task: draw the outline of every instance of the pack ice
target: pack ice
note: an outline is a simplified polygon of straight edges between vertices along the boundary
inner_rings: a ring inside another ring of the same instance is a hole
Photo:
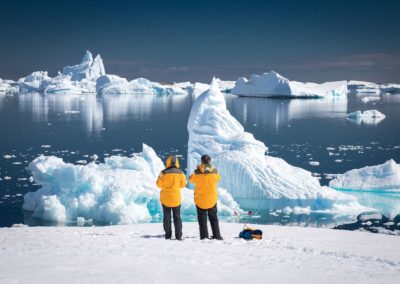
[[[303,83],[294,81],[290,81],[276,72],[272,71],[261,75],[255,75],[253,74],[249,80],[243,77],[238,78],[232,91],[233,94],[243,96],[266,97],[284,97],[315,98],[331,96],[342,96],[347,95],[347,82],[345,81],[329,82],[321,84],[311,83]]]
[[[78,221],[82,223],[82,218],[91,219],[98,223],[113,224],[125,224],[147,222],[158,218],[162,210],[159,200],[159,190],[156,186],[156,180],[159,173],[164,167],[162,162],[151,147],[143,144],[143,151],[131,157],[113,156],[106,158],[104,163],[92,162],[86,165],[77,165],[66,163],[60,158],[53,156],[40,156],[30,163],[29,168],[35,181],[42,186],[35,192],[29,192],[24,197],[23,210],[32,211],[35,218],[62,223]],[[222,215],[233,215],[234,211],[240,210],[237,204],[225,189],[219,189],[219,208]],[[195,216],[196,210],[193,200],[193,191],[186,188],[182,190],[183,200],[181,211],[183,216]]]
[[[286,207],[308,207],[312,210],[330,210],[334,212],[354,211],[363,210],[354,197],[338,192],[333,189],[321,186],[317,178],[313,177],[309,171],[289,165],[282,159],[266,155],[267,147],[260,141],[256,140],[252,134],[244,131],[243,126],[227,111],[225,98],[218,88],[217,81],[213,80],[210,89],[199,96],[193,104],[188,123],[189,140],[188,145],[188,174],[192,172],[200,160],[201,155],[206,154],[210,155],[222,176],[220,186],[228,190],[229,192],[242,208],[251,209],[282,209]]]
[[[339,175],[334,179],[330,181],[329,186],[341,190],[347,191],[357,197],[360,203],[366,206],[377,208],[385,215],[390,216],[394,216],[400,213],[400,166],[392,159],[380,165],[370,166],[358,169],[354,169]]]

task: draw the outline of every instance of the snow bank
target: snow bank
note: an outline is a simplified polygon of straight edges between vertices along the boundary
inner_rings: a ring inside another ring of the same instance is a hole
[[[217,81],[213,80],[210,89],[202,94],[193,104],[188,123],[189,140],[188,145],[188,174],[192,173],[200,159],[201,155],[206,154],[212,156],[212,161],[220,171],[222,177],[220,186],[228,190],[241,207],[255,209],[281,209],[287,207],[309,207],[314,210],[333,208],[351,208],[360,207],[355,198],[326,187],[321,187],[317,178],[313,177],[310,172],[303,169],[291,166],[282,159],[265,155],[267,148],[261,141],[256,140],[252,134],[245,132],[243,126],[227,111],[225,99],[218,87]]]
[[[368,110],[364,111],[358,111],[347,114],[347,118],[352,120],[356,122],[357,124],[361,124],[363,123],[369,125],[376,125],[385,119],[386,116],[377,110]]]
[[[383,214],[390,217],[400,214],[400,166],[393,160],[389,160],[383,164],[374,166],[369,166],[359,169],[354,169],[339,175],[334,179],[330,181],[329,186],[339,190],[342,190],[357,197],[360,203],[365,206],[376,208]]]
[[[36,183],[43,186],[35,192],[29,192],[24,197],[23,210],[33,211],[33,217],[49,221],[64,223],[71,220],[76,221],[78,217],[92,219],[96,222],[110,224],[127,224],[151,221],[158,218],[162,210],[159,200],[159,190],[155,184],[158,174],[164,167],[162,162],[157,156],[153,149],[143,144],[143,150],[140,154],[136,154],[132,157],[112,156],[105,159],[105,163],[96,164],[94,161],[86,165],[75,165],[65,162],[60,158],[53,156],[40,156],[30,163],[29,168]],[[219,207],[221,215],[233,215],[234,210],[240,210],[237,204],[225,190],[219,189]],[[196,215],[196,210],[193,200],[193,190],[183,189],[182,215]]]
[[[311,83],[303,83],[294,81],[290,81],[276,72],[272,71],[261,75],[252,75],[249,81],[243,77],[240,78],[236,81],[235,86],[232,90],[233,94],[245,96],[266,97],[277,97],[281,96],[288,97],[309,97],[314,98],[330,96],[342,96],[347,94],[347,81],[329,82],[321,84]]]

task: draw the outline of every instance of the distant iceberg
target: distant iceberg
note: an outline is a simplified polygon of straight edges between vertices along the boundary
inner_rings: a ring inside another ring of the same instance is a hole
[[[35,92],[43,92],[48,83],[52,80],[51,79],[48,75],[48,71],[35,71],[27,76],[19,79],[18,82],[19,87],[19,91],[22,93]]]
[[[392,159],[380,165],[373,166],[369,166],[359,169],[354,169],[339,175],[334,179],[330,181],[329,186],[336,189],[344,191],[357,197],[360,203],[368,207],[379,208],[382,213],[391,217],[400,214],[400,166]]]
[[[43,186],[36,191],[27,193],[24,197],[23,209],[32,212],[32,217],[60,223],[73,222],[78,218],[91,219],[98,223],[111,224],[127,224],[147,222],[160,217],[162,210],[159,200],[159,191],[155,183],[159,173],[164,167],[162,162],[151,147],[143,144],[143,151],[130,157],[114,156],[105,159],[104,163],[92,162],[86,165],[75,165],[65,162],[60,158],[53,156],[40,156],[30,163],[28,168],[31,172],[36,183]],[[230,216],[241,209],[229,194],[223,189],[219,189],[219,207],[221,214]],[[196,210],[193,200],[193,191],[184,187],[183,192],[182,215],[195,216]]]
[[[388,83],[390,84],[379,84],[371,82],[361,81],[352,80],[348,81],[348,87],[350,92],[356,94],[360,95],[367,94],[371,95],[392,94],[400,94],[400,84]]]
[[[62,74],[71,76],[71,81],[80,81],[83,79],[95,79],[106,74],[103,62],[101,57],[99,54],[93,59],[92,53],[90,51],[86,51],[82,59],[80,64],[72,66],[67,66],[62,68]]]
[[[188,147],[188,175],[192,172],[200,160],[201,155],[208,154],[212,157],[213,162],[221,173],[222,178],[220,183],[221,187],[226,188],[242,208],[261,209],[282,209],[286,207],[309,207],[313,210],[323,210],[357,212],[364,209],[357,202],[355,198],[320,185],[318,179],[312,176],[310,172],[290,165],[282,159],[276,157],[266,156],[267,147],[260,141],[256,140],[252,134],[244,131],[243,127],[229,112],[226,107],[225,98],[218,88],[217,81],[213,80],[210,89],[202,94],[193,104],[188,123],[189,140]]]
[[[385,119],[386,116],[382,113],[377,110],[368,110],[364,111],[358,111],[347,114],[347,118],[359,124],[376,125]]]
[[[290,81],[276,72],[272,71],[261,75],[252,75],[248,81],[245,77],[238,78],[232,91],[233,94],[243,96],[266,97],[286,97],[309,98],[318,98],[330,96],[344,96],[348,93],[346,81],[329,82],[321,84],[311,83],[303,83],[294,81]]]

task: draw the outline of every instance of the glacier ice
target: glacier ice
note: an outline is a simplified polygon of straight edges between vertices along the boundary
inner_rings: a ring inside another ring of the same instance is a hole
[[[347,118],[357,123],[357,124],[376,125],[385,119],[386,116],[377,110],[368,110],[364,111],[358,111],[347,114]]]
[[[114,156],[105,159],[104,163],[91,162],[86,165],[77,165],[66,163],[60,158],[53,156],[38,156],[28,167],[36,183],[42,185],[37,191],[27,193],[24,197],[23,209],[33,212],[32,216],[40,219],[62,223],[75,221],[79,218],[92,219],[96,222],[108,224],[124,224],[148,222],[159,216],[162,210],[159,200],[159,190],[155,184],[158,174],[164,167],[162,162],[151,147],[143,144],[143,151],[130,157]],[[221,215],[233,215],[234,211],[240,210],[237,204],[226,190],[219,188],[219,207]],[[193,191],[185,188],[182,190],[183,200],[181,212],[183,216],[196,214],[196,209],[193,200]]]
[[[392,217],[400,213],[400,166],[393,160],[387,160],[384,164],[372,166],[368,166],[360,169],[354,169],[336,176],[336,178],[330,181],[329,186],[336,189],[341,190],[349,194],[356,196],[361,204],[370,207],[377,208],[384,214]]]
[[[82,59],[80,64],[72,66],[67,66],[62,68],[62,74],[71,76],[71,81],[80,81],[83,79],[95,79],[101,76],[106,74],[103,62],[101,57],[99,54],[93,59],[92,53],[90,51],[86,51]]]
[[[220,186],[228,190],[242,208],[261,209],[282,209],[286,207],[308,207],[312,210],[334,209],[347,210],[352,209],[363,210],[354,197],[339,192],[333,189],[319,185],[318,179],[312,176],[310,172],[290,165],[282,159],[265,155],[267,148],[261,141],[256,140],[252,134],[245,132],[243,126],[227,111],[225,98],[218,88],[217,81],[213,80],[210,89],[199,96],[193,105],[188,122],[189,141],[188,146],[188,174],[192,173],[200,159],[201,155],[206,154],[212,156],[212,162],[216,165],[222,176]]]
[[[19,79],[18,82],[19,87],[19,91],[22,93],[33,92],[43,92],[48,83],[51,79],[48,75],[48,71],[35,71],[27,76]]]
[[[301,98],[306,97],[315,98],[331,96],[342,96],[347,95],[347,82],[345,81],[329,82],[320,84],[312,83],[303,83],[294,81],[290,81],[276,72],[272,71],[261,75],[254,75],[254,73],[248,81],[245,77],[238,78],[232,91],[233,94],[244,96],[265,97],[297,97]]]

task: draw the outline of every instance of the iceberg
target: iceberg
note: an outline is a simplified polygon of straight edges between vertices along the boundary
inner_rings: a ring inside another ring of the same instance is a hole
[[[249,80],[243,77],[239,78],[236,82],[234,87],[231,92],[236,95],[244,96],[263,97],[286,97],[309,98],[318,98],[330,96],[344,96],[348,93],[346,81],[329,82],[321,84],[311,83],[303,83],[294,81],[290,81],[276,72],[272,71],[261,75],[252,75]]]
[[[349,82],[348,80],[348,87],[350,92],[356,94],[362,94],[379,95],[381,92],[380,85],[372,82],[358,81],[354,80],[350,80]]]
[[[220,186],[226,189],[239,204],[242,208],[251,209],[282,209],[286,207],[309,207],[313,210],[350,211],[354,210],[353,213],[363,210],[354,197],[344,194],[325,186],[321,186],[317,178],[313,177],[311,173],[303,169],[292,166],[282,159],[266,155],[267,147],[260,141],[256,140],[252,134],[245,131],[243,127],[227,110],[225,98],[219,89],[217,81],[213,79],[210,89],[199,96],[192,106],[187,126],[189,134],[188,151],[188,174],[192,173],[200,159],[201,155],[206,154],[212,156],[212,161],[221,173],[221,179]]]
[[[18,80],[19,90],[21,93],[36,92],[43,92],[48,83],[52,80],[51,79],[48,75],[48,71],[35,71],[29,75]]]
[[[91,219],[98,223],[109,224],[127,224],[149,222],[160,217],[162,210],[159,200],[159,190],[156,186],[156,180],[159,173],[164,167],[161,160],[152,148],[144,144],[143,151],[130,157],[114,156],[105,159],[104,163],[91,162],[86,165],[77,165],[66,163],[60,158],[53,156],[40,156],[30,163],[28,167],[36,183],[42,185],[37,191],[27,193],[24,197],[23,209],[32,212],[32,217],[60,223],[75,222],[78,218]],[[219,189],[219,207],[222,215],[231,215],[240,209],[228,192],[223,189]],[[193,191],[185,188],[181,191],[183,196],[182,215],[195,216],[196,210],[193,200]]]
[[[71,81],[80,81],[83,79],[96,79],[101,76],[106,74],[103,62],[101,57],[99,54],[93,59],[92,53],[90,51],[86,51],[82,59],[80,64],[72,66],[67,66],[62,68],[62,74],[71,76]]]
[[[364,111],[358,111],[347,114],[347,118],[355,122],[360,125],[362,124],[371,125],[376,125],[385,119],[386,116],[377,110],[368,110]]]
[[[73,94],[94,93],[95,84],[85,79],[81,81],[72,81],[70,75],[59,75],[51,80],[50,82],[47,82],[47,86],[44,90],[45,93],[54,94],[68,94],[75,95]]]
[[[119,95],[123,94],[144,95],[183,95],[188,93],[181,88],[177,86],[171,85],[164,85],[154,82],[149,81],[148,79],[142,78],[138,78],[129,82],[124,78],[114,75],[105,75],[98,78],[96,84],[96,92],[103,95],[115,94]]]
[[[340,190],[357,197],[360,203],[366,206],[377,208],[381,211],[381,213],[392,217],[400,213],[400,166],[392,159],[380,165],[369,166],[359,169],[354,169],[339,175],[334,179],[330,181],[329,186],[338,190]]]

